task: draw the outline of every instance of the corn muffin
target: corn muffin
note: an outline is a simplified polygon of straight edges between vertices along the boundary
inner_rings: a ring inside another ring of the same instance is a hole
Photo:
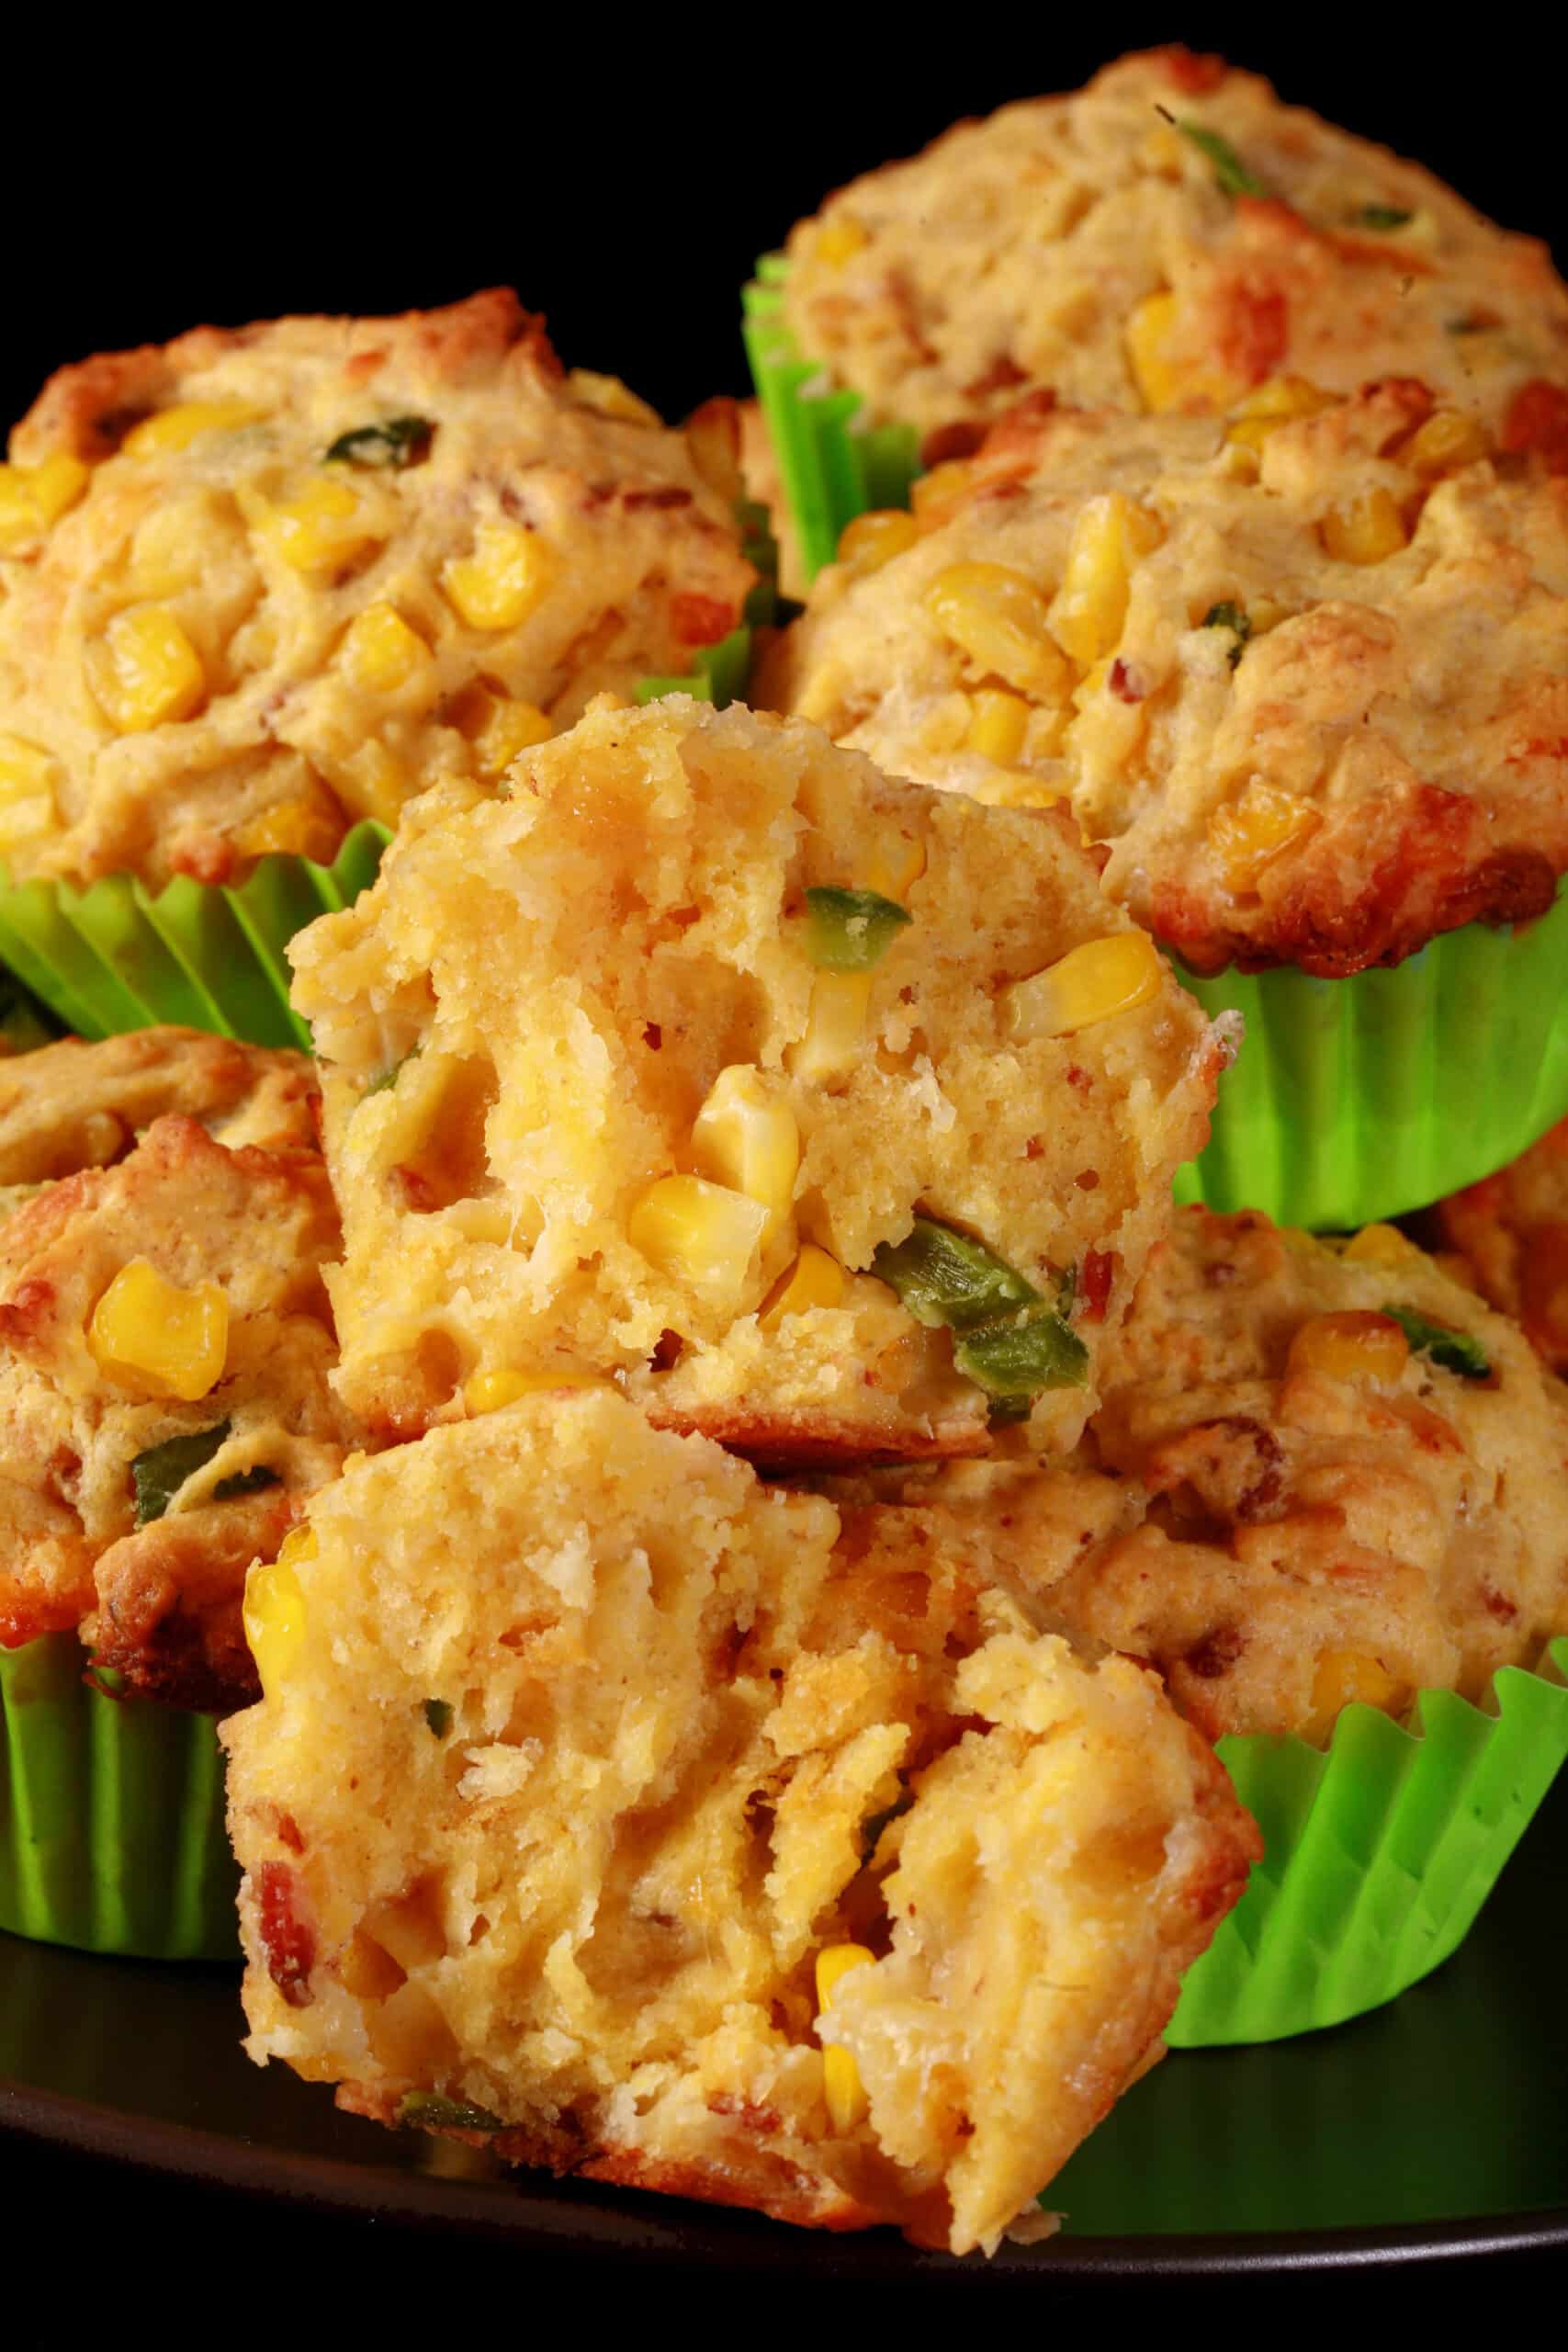
[[[1325,1739],[1343,1705],[1359,1700],[1401,1716],[1418,1689],[1452,1689],[1478,1702],[1501,1665],[1534,1665],[1547,1639],[1568,1630],[1568,1521],[1562,1507],[1568,1456],[1568,1394],[1540,1364],[1520,1333],[1391,1227],[1371,1227],[1339,1246],[1319,1244],[1250,1213],[1226,1217],[1191,1207],[1151,1260],[1127,1322],[1107,1348],[1103,1402],[1076,1464],[1039,1476],[964,1464],[903,1497],[934,1511],[941,1543],[959,1519],[985,1572],[1021,1579],[1075,1627],[1156,1666],[1181,1711],[1208,1735],[1291,1732]]]
[[[845,533],[845,560],[820,575],[805,616],[773,650],[761,693],[898,773],[1003,803],[1064,796],[1088,835],[1109,847],[1105,888],[1200,971],[1286,964],[1332,978],[1405,958],[1436,934],[1475,921],[1523,922],[1549,909],[1568,859],[1568,482],[1499,445],[1423,383],[1402,378],[1343,399],[1295,379],[1274,381],[1229,421],[1061,411],[1032,398],[993,431],[980,453],[917,484],[917,514],[864,516]]]
[[[1493,1306],[1519,1320],[1527,1337],[1555,1373],[1568,1372],[1568,1122],[1560,1122],[1510,1166],[1438,1204],[1433,1216],[1437,1236],[1453,1255],[1451,1271],[1478,1287]]]
[[[535,1398],[346,1468],[274,1568],[252,1573],[246,1606],[266,1696],[225,1727],[254,2058],[280,2058],[361,2113],[481,2137],[509,2160],[734,2205],[832,2230],[890,2221],[924,2245],[990,2249],[1152,2054],[1186,1967],[1240,1892],[1257,1839],[1214,1759],[1136,1664],[1068,1643],[1025,1601],[905,1529],[901,1513],[850,1512],[774,1487],[706,1440],[656,1430],[626,1401],[605,1392]]]
[[[344,1263],[329,1276],[343,1349],[339,1389],[355,1415],[391,1436],[494,1406],[540,1379],[614,1377],[661,1423],[701,1430],[773,1464],[986,1450],[999,1422],[1024,1424],[1030,1443],[1072,1443],[1093,1397],[1096,1358],[1168,1212],[1172,1170],[1202,1143],[1224,1045],[1144,938],[1106,903],[1071,829],[1049,813],[998,810],[890,781],[811,729],[674,696],[639,712],[607,706],[520,761],[501,800],[454,785],[413,808],[372,890],[295,939],[295,1006],[310,1021],[324,1069],[326,1151],[344,1220]]]
[[[1279,100],[1264,80],[1170,47],[1112,63],[1078,94],[1028,100],[951,130],[920,155],[858,178],[790,233],[783,314],[801,356],[863,397],[864,422],[905,421],[923,430],[992,417],[1022,388],[1041,384],[1077,402],[1154,413],[1224,409],[1273,375],[1294,371],[1343,393],[1377,376],[1416,374],[1447,401],[1513,435],[1548,442],[1568,466],[1568,297],[1541,243],[1496,229],[1427,171]]]
[[[493,782],[520,748],[570,722],[594,691],[690,669],[694,652],[734,628],[753,580],[733,510],[734,452],[706,425],[684,439],[613,379],[559,367],[542,329],[509,291],[491,290],[445,310],[389,319],[293,318],[234,330],[198,329],[169,345],[94,358],[57,374],[10,438],[10,465],[0,469],[0,850],[15,876],[186,874],[216,884],[270,850],[331,859],[344,831],[363,816],[394,824],[405,797],[447,771]]]
[[[0,1643],[11,1646],[75,1627],[98,1668],[113,1668],[133,1691],[215,1712],[248,1700],[257,1690],[240,1621],[244,1571],[253,1557],[272,1558],[307,1494],[340,1467],[350,1425],[327,1380],[336,1352],[321,1265],[338,1248],[338,1222],[314,1132],[312,1072],[305,1057],[165,1028],[87,1045],[68,1039],[0,1067]]]

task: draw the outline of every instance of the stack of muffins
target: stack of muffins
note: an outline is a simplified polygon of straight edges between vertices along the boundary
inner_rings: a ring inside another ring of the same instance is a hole
[[[1559,1023],[1568,804],[1568,300],[1538,245],[1496,232],[1422,172],[1292,110],[1221,62],[1171,51],[1122,61],[1077,96],[1018,105],[843,191],[794,233],[751,322],[762,411],[713,401],[676,435],[614,379],[565,371],[510,296],[391,322],[288,321],[68,368],[17,430],[0,482],[0,953],[82,1043],[21,1030],[2,1074],[0,1925],[99,1950],[210,1954],[233,1934],[213,1718],[222,1722],[253,2057],[279,2058],[378,2121],[458,2134],[510,2160],[967,2252],[1043,2226],[1035,2201],[1077,2142],[1170,2041],[1269,2040],[1388,2000],[1455,1949],[1568,1747],[1568,1030]],[[741,457],[807,600],[752,667],[748,707],[717,707],[761,605]],[[910,506],[852,507],[919,447]]]

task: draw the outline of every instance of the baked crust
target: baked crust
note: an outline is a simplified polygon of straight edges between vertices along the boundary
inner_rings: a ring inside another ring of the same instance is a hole
[[[695,650],[737,626],[752,580],[713,431],[688,442],[611,379],[561,368],[537,320],[502,288],[441,311],[387,319],[290,318],[231,330],[200,328],[164,346],[99,356],[59,372],[11,438],[17,467],[78,458],[93,469],[77,504],[0,560],[0,729],[48,757],[37,794],[8,809],[2,848],[14,874],[93,877],[124,869],[157,884],[177,872],[225,883],[270,849],[329,859],[349,826],[365,815],[394,823],[402,801],[444,773],[498,782],[516,747],[515,705],[538,714],[537,729],[568,725],[593,692],[688,669]],[[178,622],[197,667],[194,683],[134,716],[115,707],[113,629],[152,612]],[[504,594],[465,601],[462,565],[499,548]],[[147,446],[164,417],[179,446]],[[381,637],[349,638],[367,613]],[[362,437],[390,422],[393,439]]]
[[[1439,1203],[1432,1215],[1438,1240],[1456,1255],[1451,1270],[1479,1288],[1493,1306],[1518,1320],[1530,1341],[1554,1373],[1568,1373],[1568,1122],[1560,1122],[1512,1164]]]

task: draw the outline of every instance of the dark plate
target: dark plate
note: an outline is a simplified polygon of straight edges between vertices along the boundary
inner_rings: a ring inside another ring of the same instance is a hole
[[[886,2231],[849,2239],[807,2238],[751,2216],[500,2173],[482,2154],[338,2115],[327,2092],[303,2085],[279,2066],[254,2069],[240,2052],[233,1973],[96,1959],[0,1938],[0,2127],[173,2176],[323,2209],[378,2215],[559,2256],[724,2273],[989,2278],[993,2292],[1042,2268],[1139,2277],[1311,2269],[1568,2244],[1568,2010],[1561,1993],[1568,1908],[1560,1859],[1568,1844],[1568,1778],[1543,1809],[1467,1945],[1447,1967],[1388,2008],[1334,2031],[1262,2049],[1174,2053],[1134,2090],[1056,2181],[1051,2198],[1068,2216],[1062,2234],[1038,2249],[1006,2249],[991,2266],[915,2254]]]

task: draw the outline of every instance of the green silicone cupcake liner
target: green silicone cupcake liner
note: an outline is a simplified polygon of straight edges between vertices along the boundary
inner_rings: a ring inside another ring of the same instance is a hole
[[[1439,1690],[1417,1695],[1418,1730],[1360,1703],[1346,1708],[1325,1751],[1295,1738],[1223,1738],[1217,1751],[1262,1832],[1266,1849],[1242,1899],[1188,1975],[1166,2040],[1175,2047],[1268,2041],[1337,2024],[1391,2001],[1456,1951],[1568,1752],[1568,1640],[1554,1642],[1540,1673],[1507,1667],[1497,1672],[1487,1709]]]
[[[28,1052],[59,1035],[61,1025],[48,1011],[14,976],[0,969],[0,1048],[13,1054]]]
[[[850,520],[871,508],[905,507],[919,464],[919,438],[912,425],[866,427],[857,425],[862,398],[851,390],[834,389],[819,366],[802,357],[783,319],[783,285],[789,266],[784,254],[762,255],[743,296],[743,339],[807,580],[835,558],[840,536]]]
[[[180,876],[155,895],[130,875],[109,875],[79,892],[67,884],[39,880],[15,885],[0,862],[0,958],[68,1029],[91,1040],[162,1022],[176,1023],[265,1046],[310,1047],[309,1031],[288,1005],[289,972],[284,951],[292,935],[321,914],[345,907],[374,879],[389,834],[385,827],[367,820],[349,832],[331,867],[293,856],[268,855],[240,888],[205,886]]]
[[[226,1838],[222,1761],[214,1722],[204,1715],[108,1697],[84,1683],[85,1655],[74,1634],[62,1633],[0,1653],[0,1928],[25,1938],[98,1952],[171,1961],[238,1959],[235,1909],[238,1875]]]
[[[1235,1065],[1223,1077],[1209,1147],[1177,1177],[1177,1198],[1223,1211],[1260,1208],[1280,1223],[1320,1230],[1346,1229],[1411,1212],[1489,1174],[1516,1158],[1568,1111],[1568,891],[1544,918],[1516,932],[1478,923],[1440,935],[1404,964],[1340,979],[1316,979],[1292,968],[1181,978],[1212,1014],[1238,1010],[1247,1032]]]

